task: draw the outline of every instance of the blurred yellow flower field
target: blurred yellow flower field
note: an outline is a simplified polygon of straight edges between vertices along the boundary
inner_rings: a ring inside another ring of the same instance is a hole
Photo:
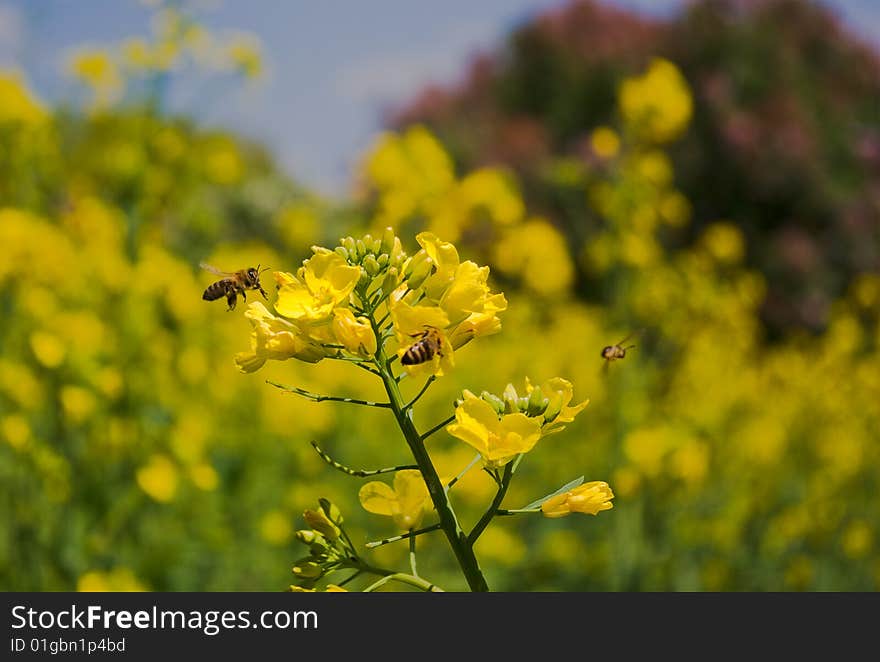
[[[765,338],[758,312],[767,282],[746,266],[742,230],[725,218],[713,219],[689,247],[668,239],[689,230],[692,211],[665,151],[689,124],[695,102],[674,63],[658,59],[618,89],[619,123],[595,128],[588,140],[598,160],[562,171],[602,221],[598,231],[573,238],[524,203],[514,174],[497,166],[459,173],[444,145],[423,126],[384,134],[362,160],[359,198],[347,212],[286,182],[263,151],[231,134],[208,130],[144,109],[111,109],[120,87],[111,58],[81,52],[71,66],[93,89],[95,112],[72,118],[39,102],[18,73],[0,72],[0,519],[0,586],[6,590],[284,590],[305,544],[332,546],[338,521],[314,507],[324,497],[344,512],[347,535],[371,564],[407,566],[406,542],[364,549],[364,544],[435,522],[421,482],[402,472],[386,482],[358,481],[327,466],[310,442],[357,467],[407,466],[413,461],[387,410],[291,397],[266,381],[375,403],[385,397],[380,380],[348,363],[377,354],[377,326],[345,304],[367,271],[382,275],[382,304],[401,365],[427,325],[441,329],[436,356],[408,367],[400,388],[409,400],[427,378],[437,378],[420,403],[414,422],[422,429],[455,416],[423,444],[444,479],[459,474],[478,453],[482,461],[449,490],[460,518],[472,526],[496,487],[490,474],[528,453],[501,505],[512,512],[583,472],[587,480],[530,509],[545,516],[498,517],[477,546],[490,587],[500,590],[880,590],[880,275],[864,272],[837,302],[824,333]],[[128,68],[154,69],[211,44],[181,25],[161,24],[156,45],[128,44],[119,56]],[[205,302],[201,294],[217,277],[199,268],[200,260],[230,271],[263,264],[269,302],[251,298],[229,313],[224,300]],[[418,537],[419,568],[447,590],[464,590],[454,559],[440,539]],[[249,77],[260,73],[257,47],[244,37],[223,51]],[[601,350],[629,336],[626,357],[606,364]],[[578,272],[601,281],[602,297],[578,289]],[[269,202],[254,199],[255,181],[273,190]],[[370,231],[381,251],[356,245]]]

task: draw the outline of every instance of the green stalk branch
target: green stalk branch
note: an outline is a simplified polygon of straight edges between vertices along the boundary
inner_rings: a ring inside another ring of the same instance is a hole
[[[473,545],[491,521],[504,498],[509,487],[515,466],[515,462],[510,462],[505,467],[504,473],[501,479],[498,491],[492,503],[484,514],[474,527],[467,538],[469,544]]]
[[[338,462],[317,445],[313,440],[311,444],[322,459],[335,469],[352,476],[359,477],[367,477],[404,470],[418,469],[418,465],[403,465],[372,470],[358,470],[352,469]]]
[[[439,423],[420,436],[420,440],[424,440],[442,429],[447,425],[451,423],[456,419],[454,415],[450,417]]]
[[[445,592],[441,588],[425,580],[415,576],[403,573],[395,573],[386,576],[378,580],[373,584],[365,588],[362,592],[372,592],[391,581],[396,581],[405,584],[413,586],[420,589],[425,592]]]
[[[380,408],[391,408],[391,403],[378,403],[359,399],[322,395],[317,394],[295,387],[286,386],[270,380],[266,380],[267,383],[276,387],[284,391],[298,395],[314,402],[330,401],[347,403]]]
[[[419,535],[437,530],[441,528],[441,524],[435,524],[428,527],[416,530],[412,530],[406,533],[377,541],[369,542],[364,545],[368,548],[373,548],[405,539],[412,539]]]
[[[404,409],[410,409],[422,396],[436,379],[435,375],[431,375],[426,381],[422,389],[418,393],[410,402],[405,405]]]

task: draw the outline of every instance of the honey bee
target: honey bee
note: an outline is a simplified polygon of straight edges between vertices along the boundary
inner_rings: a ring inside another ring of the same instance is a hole
[[[601,356],[605,361],[604,368],[607,369],[608,364],[613,361],[625,358],[626,354],[626,351],[635,347],[636,345],[622,346],[635,334],[631,333],[614,345],[606,346],[601,350]]]
[[[436,355],[442,356],[442,337],[441,333],[436,327],[426,326],[423,332],[411,335],[411,337],[418,338],[404,353],[401,358],[402,365],[417,365],[431,360]]]
[[[223,278],[206,287],[202,297],[204,301],[212,301],[224,296],[226,297],[228,307],[227,311],[231,311],[236,307],[238,294],[246,301],[246,290],[259,290],[264,299],[268,300],[268,295],[262,287],[260,281],[260,274],[270,268],[260,269],[260,265],[256,268],[251,267],[233,272],[225,272],[203,262],[199,265],[204,269]]]

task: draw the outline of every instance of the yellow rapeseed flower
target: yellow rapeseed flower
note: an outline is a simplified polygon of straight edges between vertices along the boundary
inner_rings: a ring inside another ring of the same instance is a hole
[[[66,347],[58,337],[48,332],[36,331],[30,335],[30,343],[32,351],[39,362],[47,368],[57,368],[64,360],[66,353]]]
[[[335,338],[351,353],[359,355],[365,358],[375,355],[377,348],[377,341],[369,320],[364,317],[356,318],[350,309],[344,308],[338,308],[333,311],[334,315],[332,327]]]
[[[617,133],[609,127],[605,126],[601,126],[593,130],[590,136],[590,144],[594,153],[602,159],[610,159],[618,154],[620,147],[620,139]]]
[[[465,442],[479,452],[482,457],[484,465],[490,468],[498,468],[504,466],[518,455],[530,451],[541,437],[541,417],[529,417],[522,413],[505,414],[500,416],[490,404],[466,389],[462,403],[456,407],[455,414],[456,421],[446,427],[447,432]]]
[[[121,95],[124,87],[124,82],[116,63],[106,50],[86,48],[79,51],[70,58],[69,69],[73,76],[83,81],[93,92],[93,103],[97,106],[103,106],[113,102]]]
[[[493,247],[494,263],[498,269],[504,273],[520,276],[531,290],[546,296],[558,295],[566,291],[571,285],[574,279],[575,272],[566,241],[562,234],[546,220],[539,218],[534,218],[512,229]]]
[[[544,415],[548,422],[544,427],[543,435],[564,430],[564,424],[572,422],[577,415],[589,405],[589,398],[574,406],[570,405],[573,395],[573,384],[567,380],[556,376],[544,382],[540,387],[543,394],[550,401]],[[526,378],[526,394],[531,394],[534,388]]]
[[[693,101],[688,84],[678,68],[671,62],[662,58],[654,58],[643,75],[625,79],[620,86],[618,100],[621,113],[629,125],[643,137],[658,142],[667,142],[677,137],[689,123],[693,109]]]
[[[176,466],[164,455],[157,454],[152,456],[147,464],[137,471],[136,478],[138,485],[154,500],[164,503],[170,502],[176,494],[178,482],[178,472]]]
[[[111,570],[105,571],[94,570],[89,571],[80,576],[77,582],[77,592],[143,592],[148,590],[128,567],[117,567]]]
[[[437,302],[452,282],[460,262],[457,250],[452,243],[440,240],[435,234],[427,232],[417,234],[416,239],[424,252],[430,257],[435,268],[433,273],[422,285],[427,296]],[[418,261],[418,253],[412,259]]]
[[[372,513],[392,517],[394,522],[400,529],[411,530],[419,527],[425,514],[431,507],[430,495],[420,471],[416,470],[402,470],[395,473],[393,488],[384,482],[374,481],[366,484],[359,490],[359,500],[364,509]]]
[[[521,197],[510,179],[502,172],[494,168],[482,168],[468,174],[460,181],[459,191],[469,209],[485,208],[493,222],[499,225],[512,225],[520,221],[524,214],[524,205]]]
[[[259,41],[254,37],[250,35],[241,35],[234,39],[229,46],[229,56],[235,67],[247,78],[256,79],[262,74],[263,68],[263,60],[260,51]]]
[[[236,354],[235,361],[240,370],[247,373],[256,371],[268,360],[283,360],[294,358],[311,363],[316,363],[326,356],[326,351],[320,344],[309,337],[296,324],[271,314],[261,302],[251,302],[245,315],[253,326],[250,351]]]
[[[411,305],[403,300],[392,297],[390,307],[392,322],[398,343],[398,355],[401,359],[413,345],[422,341],[426,333],[434,334],[439,340],[439,351],[434,351],[429,360],[405,366],[411,375],[431,375],[442,376],[454,368],[454,352],[445,331],[449,324],[448,316],[440,307],[428,305]]]
[[[279,546],[287,544],[291,539],[293,535],[293,529],[289,518],[282,512],[278,510],[273,510],[264,514],[260,521],[260,533],[263,539],[273,545]]]
[[[332,251],[316,247],[314,255],[306,261],[298,271],[296,277],[284,273],[276,272],[275,276],[279,287],[275,308],[279,315],[295,320],[302,320],[311,322],[328,320],[332,315],[333,309],[347,302],[349,296],[360,278],[361,271],[359,267],[349,265],[344,258]]]
[[[46,117],[46,112],[42,106],[31,93],[21,76],[14,72],[0,70],[0,123],[11,122],[18,122],[22,124],[34,126],[43,122]]]
[[[481,312],[476,312],[471,314],[450,330],[449,339],[453,348],[458,349],[474,338],[493,334],[501,331],[501,321],[496,314],[507,309],[507,301],[503,293],[498,293],[485,298]]]
[[[549,499],[542,504],[541,509],[544,515],[549,518],[557,518],[566,516],[574,512],[595,515],[602,511],[611,509],[613,505],[610,500],[614,498],[612,490],[606,482],[600,481],[590,481]]]
[[[498,332],[502,326],[496,314],[507,309],[507,302],[503,294],[490,292],[488,285],[489,267],[481,267],[471,261],[460,262],[457,250],[452,243],[441,241],[435,234],[423,232],[416,237],[424,252],[430,258],[434,268],[433,274],[426,279],[422,285],[428,302],[438,305],[448,317],[453,347],[460,347],[475,337]]]

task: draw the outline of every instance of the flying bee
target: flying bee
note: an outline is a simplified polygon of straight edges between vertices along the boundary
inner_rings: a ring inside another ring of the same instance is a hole
[[[608,364],[615,360],[623,359],[626,355],[626,351],[635,347],[635,345],[624,346],[624,344],[635,334],[631,333],[614,345],[606,346],[601,350],[600,356],[605,360],[604,369],[607,369]]]
[[[442,349],[443,339],[440,330],[434,327],[429,326],[425,326],[425,330],[420,333],[410,335],[418,340],[408,348],[401,357],[401,363],[404,365],[417,365],[431,360],[436,355],[442,356]]]
[[[231,272],[223,271],[203,262],[199,265],[211,273],[223,277],[207,287],[202,296],[203,300],[212,301],[225,296],[227,301],[228,311],[232,311],[236,306],[239,293],[246,302],[246,290],[258,290],[267,301],[268,297],[260,282],[260,274],[270,268],[268,267],[261,269],[259,264],[257,268],[249,268]]]

